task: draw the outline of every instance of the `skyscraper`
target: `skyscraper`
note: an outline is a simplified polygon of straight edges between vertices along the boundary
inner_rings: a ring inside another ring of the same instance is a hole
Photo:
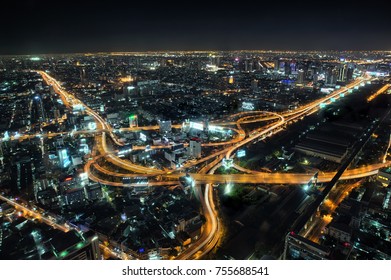
[[[336,84],[338,77],[338,70],[334,68],[330,68],[326,71],[325,80],[325,84],[328,85],[332,86],[336,85]]]
[[[80,80],[81,84],[85,84],[86,82],[86,71],[84,67],[81,67],[80,70]]]
[[[189,155],[195,158],[200,158],[201,156],[201,143],[200,139],[195,139],[190,140],[189,147]]]
[[[40,117],[39,116],[40,121],[46,121],[46,117],[42,101],[42,97],[40,95],[36,95],[35,97],[34,95],[34,100],[35,100],[37,105]]]
[[[69,166],[71,162],[70,161],[67,149],[63,148],[58,150],[59,163],[61,168],[65,168]]]
[[[303,69],[301,69],[298,71],[298,75],[297,82],[299,84],[304,84],[305,76],[305,74]]]
[[[253,68],[253,61],[250,59],[246,59],[244,62],[244,71],[247,72],[252,72]]]
[[[338,81],[345,82],[347,81],[348,68],[347,64],[343,64],[345,65],[339,67],[338,72]]]
[[[284,69],[285,75],[291,75],[292,71],[291,72],[291,67],[290,63],[286,61],[284,64]]]
[[[25,156],[18,159],[15,159],[11,169],[11,185],[13,186],[14,190],[15,193],[26,192],[24,193],[30,192],[30,188],[32,187],[33,181],[33,173],[32,169],[33,167],[30,156]]]
[[[274,62],[274,70],[277,71],[278,71],[280,67],[280,63],[279,59],[275,59]]]

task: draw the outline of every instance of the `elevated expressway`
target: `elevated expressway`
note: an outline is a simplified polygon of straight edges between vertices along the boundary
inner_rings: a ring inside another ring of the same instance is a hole
[[[165,180],[157,182],[150,181],[149,185],[161,185],[177,182],[179,177],[185,175],[181,171],[204,162],[223,156],[230,158],[237,149],[259,138],[263,139],[281,131],[288,124],[304,117],[317,111],[321,103],[326,103],[333,99],[339,99],[342,94],[366,81],[370,80],[370,76],[364,76],[322,98],[300,107],[297,109],[279,114],[271,112],[258,111],[242,112],[229,116],[227,122],[217,121],[215,125],[236,125],[239,129],[229,128],[236,132],[236,137],[227,142],[211,143],[203,143],[204,146],[223,146],[223,149],[193,162],[189,162],[177,170],[169,172],[139,165],[118,157],[115,151],[110,150],[107,144],[107,133],[117,146],[123,145],[115,136],[111,127],[104,119],[75,97],[64,90],[59,83],[45,72],[38,71],[46,82],[54,88],[55,92],[59,94],[65,105],[71,109],[74,104],[83,104],[86,113],[93,117],[97,124],[97,131],[80,131],[74,133],[95,133],[95,147],[99,154],[86,164],[85,169],[91,179],[112,186],[128,186],[132,185],[119,183],[118,181],[112,182],[102,179],[91,171],[91,166],[100,173],[116,177],[154,177],[158,175]],[[224,175],[195,173],[190,175],[199,183],[223,183],[227,182],[240,183],[290,184],[302,184],[308,182],[310,174],[282,173],[264,173],[247,169],[234,165],[233,167],[245,173]],[[373,165],[363,168],[347,170],[341,179],[358,178],[375,174],[379,167],[387,165],[387,163]],[[252,131],[247,136],[242,128],[241,124],[275,120],[274,122]],[[104,155],[105,160],[118,167],[129,172],[127,173],[113,172],[97,164],[96,159]],[[119,131],[146,130],[156,130],[159,126],[148,126],[133,128],[123,128]],[[333,173],[320,174],[319,181],[326,182],[332,177]],[[166,148],[170,146],[153,146],[150,148]],[[143,151],[144,146],[134,147]],[[209,163],[207,167],[212,170],[213,166]],[[180,128],[180,124],[174,127]]]
[[[54,87],[55,92],[59,94],[65,105],[70,108],[75,104],[83,104],[86,113],[93,117],[97,125],[97,130],[89,133],[95,133],[95,145],[93,159],[87,162],[84,168],[90,179],[107,185],[119,187],[128,187],[139,186],[143,184],[125,184],[119,179],[126,177],[148,177],[152,179],[145,185],[152,186],[158,186],[175,185],[179,183],[179,177],[186,175],[183,171],[190,167],[209,161],[203,168],[199,169],[198,173],[189,174],[198,185],[205,184],[205,192],[200,194],[202,207],[206,220],[202,234],[199,240],[181,254],[178,259],[198,258],[210,251],[219,240],[220,232],[218,217],[213,201],[213,192],[212,183],[225,183],[230,182],[234,183],[281,184],[307,184],[313,174],[291,173],[267,173],[250,170],[234,165],[235,168],[246,174],[213,174],[220,165],[223,158],[231,158],[235,151],[241,147],[259,138],[263,139],[273,135],[284,129],[287,125],[319,110],[320,104],[329,102],[333,99],[339,99],[340,95],[371,79],[366,75],[335,91],[325,97],[309,103],[294,110],[285,112],[281,114],[258,111],[237,113],[228,117],[226,121],[215,121],[214,125],[225,126],[231,126],[235,125],[238,129],[230,128],[236,132],[236,136],[228,142],[212,143],[203,143],[204,146],[224,146],[221,150],[193,162],[189,162],[177,170],[173,171],[165,171],[154,168],[142,166],[120,158],[116,154],[107,144],[106,133],[118,147],[123,145],[116,137],[110,125],[106,123],[104,119],[72,95],[63,90],[58,82],[43,71],[39,71],[46,82]],[[343,180],[360,178],[376,174],[381,167],[388,166],[390,161],[349,170],[346,170],[341,178]],[[241,125],[245,123],[255,123],[264,121],[274,121],[258,129],[253,130],[247,136]],[[103,157],[108,162],[129,172],[124,173],[112,171],[98,164],[98,160]],[[336,172],[326,172],[319,174],[318,182],[329,182]],[[148,127],[123,128],[119,131],[158,130],[158,126],[146,126]],[[101,178],[96,172],[106,175],[110,178],[118,178],[113,181]],[[168,146],[151,146],[156,149],[165,148]],[[146,148],[141,146],[134,148],[142,150]],[[81,131],[77,133],[87,133],[87,131]],[[176,124],[174,127],[179,128]]]

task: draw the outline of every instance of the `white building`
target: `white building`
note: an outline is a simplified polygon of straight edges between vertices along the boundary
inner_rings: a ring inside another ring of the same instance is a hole
[[[189,147],[189,156],[196,158],[200,158],[201,156],[201,141],[199,140],[190,140]]]

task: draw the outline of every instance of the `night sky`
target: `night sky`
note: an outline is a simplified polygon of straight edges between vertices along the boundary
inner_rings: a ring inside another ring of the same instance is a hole
[[[355,1],[293,1],[289,2],[274,0],[266,4],[261,1],[238,1],[233,5],[220,5],[203,1],[183,1],[181,6],[177,6],[169,1],[160,1],[160,5],[145,0],[135,4],[133,0],[124,2],[113,0],[102,3],[95,1],[54,1],[41,0],[9,1],[1,4],[0,29],[0,54],[25,54],[118,51],[183,50],[228,50],[251,49],[299,50],[391,50],[391,18],[388,7],[378,1],[368,1],[365,6]]]

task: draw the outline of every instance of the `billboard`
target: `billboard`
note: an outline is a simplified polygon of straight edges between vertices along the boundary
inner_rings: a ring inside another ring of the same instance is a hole
[[[198,130],[202,130],[204,129],[204,125],[202,123],[190,122],[189,124],[191,129],[192,128]]]
[[[238,150],[237,153],[237,157],[239,158],[247,156],[246,155],[246,151],[244,150]]]

